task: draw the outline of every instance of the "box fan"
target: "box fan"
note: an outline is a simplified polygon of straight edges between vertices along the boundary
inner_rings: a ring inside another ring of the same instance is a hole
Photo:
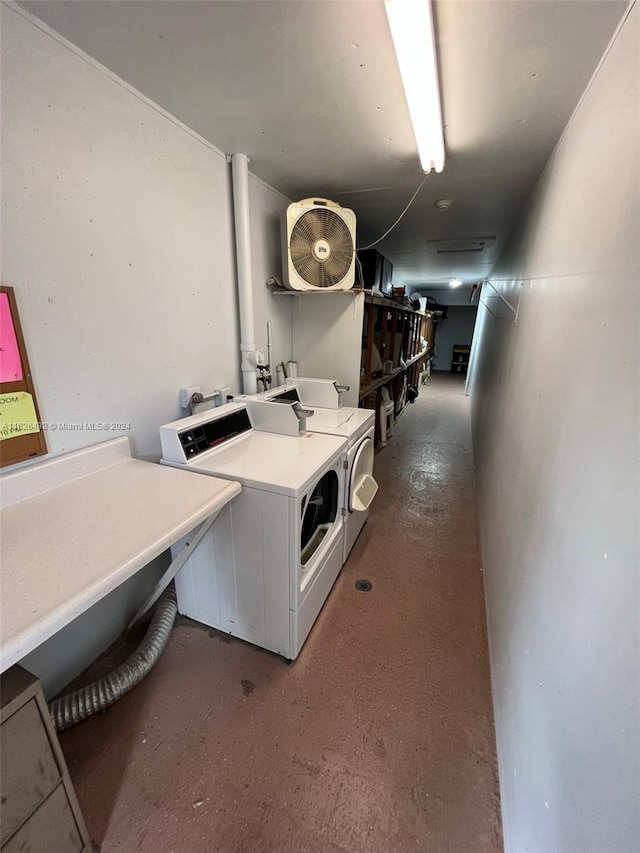
[[[306,198],[287,207],[282,216],[282,242],[283,282],[288,289],[301,291],[322,290],[347,290],[353,286],[355,279],[355,262],[356,218],[354,212],[326,199]]]

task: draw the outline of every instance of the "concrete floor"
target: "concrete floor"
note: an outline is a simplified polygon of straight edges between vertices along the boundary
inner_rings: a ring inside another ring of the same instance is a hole
[[[272,654],[181,618],[162,658],[147,680],[104,714],[60,735],[91,836],[102,851],[211,853],[481,853],[502,850],[496,761],[468,411],[460,377],[436,374],[399,420],[389,445],[375,457],[380,490],[369,519],[297,661],[291,667]],[[354,583],[364,577],[374,585],[369,593],[357,592]]]

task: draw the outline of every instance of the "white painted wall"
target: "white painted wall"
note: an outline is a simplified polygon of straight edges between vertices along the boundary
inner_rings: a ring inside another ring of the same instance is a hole
[[[479,311],[477,369],[471,382],[473,422],[505,843],[507,853],[628,853],[640,849],[639,611],[640,603],[640,423],[640,264],[638,55],[640,8],[632,10],[541,178],[524,219],[491,277],[514,304],[522,293],[517,323],[496,298]]]
[[[302,376],[334,379],[350,388],[344,395],[344,405],[357,407],[359,394],[364,305],[364,293],[337,292],[316,293],[290,297],[279,296],[274,298],[293,302],[293,352],[298,364],[298,373]]]
[[[266,283],[271,276],[282,277],[282,268],[280,238],[280,213],[291,201],[251,175],[249,184],[253,279],[256,346],[267,354],[267,322],[271,321],[272,345],[272,360],[271,369],[274,385],[276,380],[275,364],[289,361],[293,356],[292,325],[294,304],[291,298],[275,296]]]
[[[15,289],[43,420],[54,422],[129,421],[135,455],[156,460],[160,454],[158,426],[181,415],[177,393],[181,385],[200,385],[206,391],[223,384],[239,390],[239,342],[230,169],[224,155],[56,35],[24,18],[18,9],[2,6],[2,124],[3,146],[2,221],[2,283]],[[266,320],[273,320],[276,358],[291,357],[291,306],[267,295],[264,281],[280,271],[278,214],[288,201],[254,177],[250,182],[253,269],[256,292],[256,339],[266,349]],[[32,668],[53,686],[78,671],[120,631],[126,616],[138,604],[159,571],[158,567],[145,572],[146,582],[132,584],[63,638],[54,652],[42,648],[42,664]],[[57,454],[113,437],[117,432],[57,430],[47,434],[50,453]],[[77,651],[70,668],[63,664],[73,647]]]

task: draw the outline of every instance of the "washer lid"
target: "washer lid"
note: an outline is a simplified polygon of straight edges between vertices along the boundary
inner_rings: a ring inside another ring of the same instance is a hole
[[[314,408],[314,415],[307,419],[307,429],[313,432],[317,432],[343,436],[351,442],[355,441],[360,435],[364,435],[375,423],[375,411],[366,409],[351,407],[345,407],[335,410],[320,408]]]
[[[372,439],[368,437],[362,441],[357,450],[352,464],[349,488],[349,511],[364,511],[369,508],[378,490],[378,485],[372,475],[373,471],[374,447]]]
[[[276,434],[251,430],[234,440],[199,455],[180,466],[187,470],[238,481],[241,485],[295,497],[306,492],[346,451],[347,445],[343,438],[307,432],[300,437],[284,436]]]

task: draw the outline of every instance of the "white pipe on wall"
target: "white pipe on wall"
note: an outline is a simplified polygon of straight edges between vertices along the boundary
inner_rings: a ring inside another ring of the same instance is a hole
[[[251,253],[248,178],[248,156],[234,152],[231,157],[233,192],[238,292],[240,324],[241,369],[243,376],[243,394],[255,394],[257,390],[256,350],[254,324],[254,311],[251,266]]]
[[[271,370],[273,369],[272,354],[272,348],[271,327],[271,323],[269,320],[266,325],[267,331],[267,362],[269,365]]]

